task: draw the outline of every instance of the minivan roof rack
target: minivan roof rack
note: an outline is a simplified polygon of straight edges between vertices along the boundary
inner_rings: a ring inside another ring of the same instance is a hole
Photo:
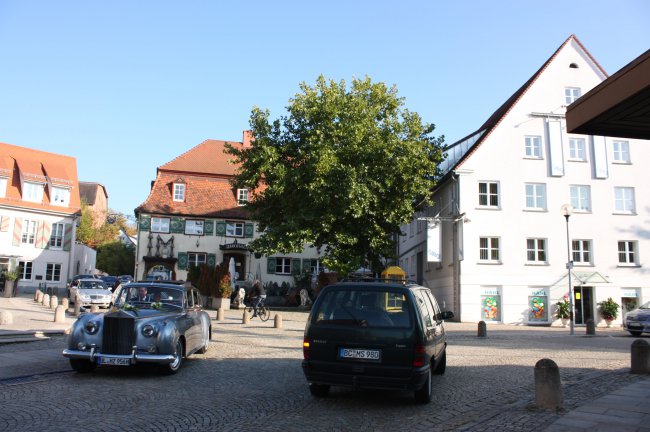
[[[393,283],[405,285],[414,284],[418,284],[414,281],[410,280],[406,280],[391,278],[380,278],[364,276],[353,277],[347,277],[340,280],[339,282],[374,282]]]

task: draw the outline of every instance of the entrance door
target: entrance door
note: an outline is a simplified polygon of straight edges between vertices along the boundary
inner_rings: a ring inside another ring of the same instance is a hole
[[[234,258],[235,264],[235,270],[237,274],[236,280],[245,280],[246,276],[246,256],[243,254],[238,254],[233,253],[229,254],[224,254],[224,262],[227,267],[230,261],[230,257]]]
[[[574,294],[575,320],[575,324],[584,325],[587,320],[591,319],[595,321],[594,316],[593,301],[593,287],[588,287],[580,286],[574,288]]]

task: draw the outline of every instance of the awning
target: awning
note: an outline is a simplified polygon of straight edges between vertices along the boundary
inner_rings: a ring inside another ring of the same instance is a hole
[[[244,243],[238,243],[236,239],[231,243],[222,244],[219,246],[220,250],[230,250],[247,251],[249,250],[248,245]]]
[[[600,273],[596,271],[584,272],[573,271],[572,273],[574,281],[575,282],[580,285],[588,285],[602,283],[611,283],[607,278]]]

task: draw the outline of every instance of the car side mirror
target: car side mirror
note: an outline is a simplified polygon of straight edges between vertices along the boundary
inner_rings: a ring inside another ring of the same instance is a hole
[[[443,321],[444,320],[448,320],[453,318],[454,316],[453,312],[451,311],[445,311],[441,313]]]

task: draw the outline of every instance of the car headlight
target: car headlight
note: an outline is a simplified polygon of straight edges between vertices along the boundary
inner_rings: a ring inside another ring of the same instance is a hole
[[[97,322],[93,321],[88,321],[84,326],[86,332],[92,335],[97,333],[99,328],[99,326]]]
[[[151,337],[155,335],[156,334],[156,330],[154,326],[149,324],[142,326],[142,328],[141,333],[146,337]]]

